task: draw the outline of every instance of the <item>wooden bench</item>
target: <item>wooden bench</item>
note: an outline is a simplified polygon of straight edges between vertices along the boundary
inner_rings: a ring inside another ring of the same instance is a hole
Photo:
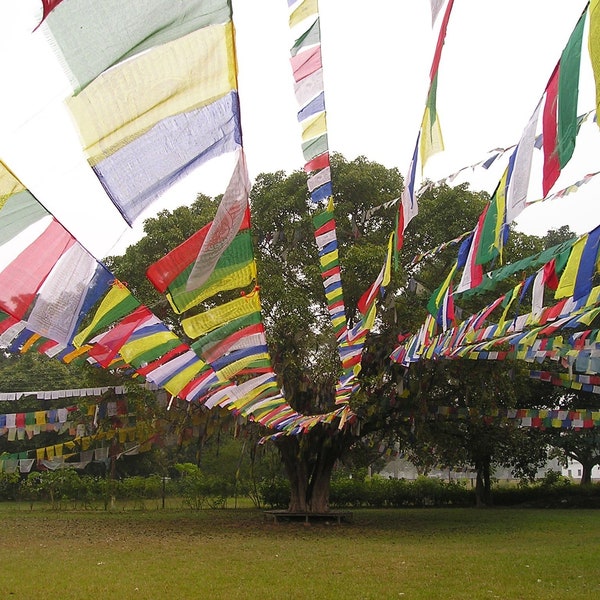
[[[339,524],[343,522],[347,523],[352,522],[352,512],[346,511],[332,511],[321,513],[299,512],[292,512],[285,510],[268,510],[264,512],[265,520],[269,520],[276,523],[283,522],[296,522],[301,521],[306,523],[317,522],[323,522],[328,523],[335,522]]]

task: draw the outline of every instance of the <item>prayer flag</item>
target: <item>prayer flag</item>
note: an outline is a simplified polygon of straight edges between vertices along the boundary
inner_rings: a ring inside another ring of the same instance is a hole
[[[130,224],[150,204],[176,181],[207,160],[240,147],[241,137],[232,24],[227,23],[203,28],[184,37],[155,48],[100,75],[78,95],[69,99],[67,104],[77,125],[88,160],[111,200]]]
[[[237,163],[229,184],[218,207],[217,212],[193,266],[186,285],[186,291],[190,291],[198,288],[204,284],[210,276],[223,252],[229,246],[240,229],[246,215],[248,206],[248,199],[251,185],[249,179],[243,150],[239,148]]]
[[[546,97],[543,112],[543,148],[544,154],[543,177],[543,195],[546,196],[558,178],[562,168],[567,164],[573,154],[578,129],[577,108],[582,39],[587,11],[584,11],[570,37],[550,78],[545,91]]]
[[[320,20],[318,16],[313,24],[296,40],[290,51],[291,55],[294,56],[300,51],[313,45],[320,44],[321,40],[320,35]]]
[[[89,325],[75,336],[72,343],[76,346],[83,345],[90,337],[99,331],[109,326],[126,315],[130,313],[141,304],[123,284],[115,280],[112,286],[102,301],[95,313]]]
[[[409,223],[418,213],[418,205],[415,190],[416,172],[416,168],[418,157],[419,142],[421,133],[419,133],[413,153],[403,191],[400,198],[399,209],[397,217],[398,223],[396,237],[396,252],[399,252],[403,245],[404,236],[404,232]]]
[[[596,112],[600,112],[600,0],[591,0],[589,10],[590,16],[588,45],[589,53],[592,65],[596,88]]]
[[[530,178],[535,138],[536,127],[538,122],[539,117],[540,103],[535,110],[523,132],[520,140],[514,152],[515,156],[509,185],[506,194],[506,223],[511,223],[520,213],[525,208]]]
[[[477,264],[476,257],[481,237],[481,233],[489,205],[487,204],[480,216],[479,220],[473,234],[468,255],[459,286],[457,287],[456,292],[460,293],[469,289],[476,287],[482,283],[483,279],[483,270],[481,265]]]
[[[260,302],[258,290],[251,293],[202,313],[182,320],[181,323],[186,334],[191,338],[197,338],[237,318],[249,315],[260,310]]]
[[[221,24],[231,21],[231,0],[184,0],[176,3],[171,0],[103,0],[99,3],[86,0],[67,0],[46,19],[46,27],[50,34],[52,48],[59,54],[60,64],[65,70],[77,94],[104,71],[124,61],[151,49],[171,42],[210,25]],[[44,0],[44,19],[59,2]],[[110,32],[108,43],[106,32]]]
[[[568,261],[560,278],[558,287],[555,292],[555,298],[558,299],[573,296],[578,273],[585,247],[588,240],[589,234],[585,234],[578,239],[572,247],[569,256]]]

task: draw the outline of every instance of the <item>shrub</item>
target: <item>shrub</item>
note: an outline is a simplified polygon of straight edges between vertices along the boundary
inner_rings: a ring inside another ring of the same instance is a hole
[[[14,500],[18,497],[20,484],[20,475],[17,473],[8,473],[0,472],[0,500]]]
[[[285,508],[289,505],[291,494],[290,485],[287,479],[280,477],[276,477],[268,480],[264,479],[259,484],[259,492],[262,500],[262,504],[272,509],[279,508]]]

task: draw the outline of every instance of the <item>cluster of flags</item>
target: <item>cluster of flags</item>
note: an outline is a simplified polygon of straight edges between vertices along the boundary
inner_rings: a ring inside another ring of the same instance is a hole
[[[273,371],[261,313],[260,294],[250,232],[249,181],[242,139],[231,0],[151,0],[127,2],[109,0],[91,5],[84,0],[43,0],[42,26],[73,87],[66,105],[77,127],[88,164],[125,221],[132,224],[162,193],[196,167],[224,153],[236,153],[236,165],[213,221],[147,269],[148,278],[179,315],[217,298],[215,307],[183,318],[181,324],[191,343],[184,342],[144,304],[55,219],[3,163],[0,167],[0,345],[13,352],[37,351],[67,362],[84,360],[103,368],[119,368],[184,400],[221,407],[275,430],[277,435],[305,433],[318,423],[356,423],[347,401],[356,390],[366,336],[375,323],[377,302],[390,284],[393,258],[401,248],[406,227],[418,212],[417,166],[444,147],[436,102],[440,62],[454,0],[431,0],[432,24],[440,23],[423,117],[398,208],[398,225],[390,236],[385,259],[377,277],[358,302],[359,320],[354,326],[347,322],[339,261],[326,116],[318,0],[288,0],[290,28],[295,35],[290,57],[307,180],[326,302],[338,346],[342,372],[336,388],[336,409],[324,415],[302,416],[286,402]],[[598,90],[600,86],[600,0],[592,0],[576,25],[490,201],[471,234],[454,242],[460,245],[456,264],[430,300],[430,316],[417,335],[407,338],[391,357],[405,365],[421,358],[493,355],[495,344],[509,343],[518,356],[538,356],[558,331],[590,323],[600,309],[597,289],[590,286],[597,269],[599,230],[592,231],[537,265],[542,268],[483,310],[457,326],[454,297],[487,284],[483,266],[501,257],[509,225],[526,205],[533,149],[540,144],[544,155],[543,188],[546,197],[572,155],[581,119],[577,117],[577,93],[584,27],[589,12],[589,48]],[[596,366],[596,334],[573,338],[579,368],[591,373]],[[544,309],[544,290],[552,289],[558,304]],[[531,289],[531,313],[520,314],[521,303]],[[502,311],[497,324],[489,325],[493,311]],[[559,342],[551,345],[563,361],[573,356],[558,352]],[[541,115],[542,136],[535,135]]]
[[[80,135],[84,151],[89,163],[109,197],[129,224],[174,183],[208,160],[241,147],[241,136],[234,33],[230,0],[208,0],[178,3],[161,0],[126,2],[112,0],[91,6],[83,0],[44,2],[44,27],[72,84],[74,93],[66,102]],[[110,31],[110,44],[105,38]]]
[[[469,419],[474,418],[485,423],[499,423],[514,424],[519,427],[543,429],[572,429],[576,430],[589,429],[600,427],[600,411],[594,411],[583,409],[570,410],[552,409],[497,408],[486,410],[470,407],[442,406],[429,407],[426,419]],[[414,414],[406,411],[405,418],[409,420],[416,418]]]
[[[0,243],[3,249],[0,279],[5,293],[0,294],[0,343],[15,353],[35,350],[67,362],[84,360],[103,368],[122,368],[173,395],[208,407],[225,406],[235,413],[278,431],[298,433],[312,428],[317,422],[348,422],[348,407],[336,408],[332,413],[307,417],[294,411],[283,397],[273,371],[261,316],[260,295],[250,234],[250,185],[241,137],[231,0],[190,0],[180,4],[163,0],[123,3],[110,0],[94,7],[80,0],[44,1],[41,25],[71,82],[73,93],[65,102],[77,126],[86,158],[108,196],[130,225],[156,198],[193,168],[225,152],[237,152],[236,167],[217,211],[214,220],[162,259],[149,267],[147,276],[179,315],[227,291],[234,299],[184,319],[180,324],[192,342],[187,344],[83,248],[4,165],[0,173]],[[300,94],[310,94],[311,81],[318,86],[320,49],[303,55],[303,46],[312,44],[318,25],[298,44],[296,74]],[[312,137],[325,121],[317,99],[302,113],[312,124],[304,134],[313,150],[324,144],[320,134]],[[330,186],[312,183],[316,195],[322,195],[332,186],[325,176],[329,172],[319,167],[318,180]],[[322,151],[310,156],[322,164]]]
[[[572,155],[580,125],[591,113],[577,116],[578,85],[584,30],[588,13],[590,19],[588,44],[597,86],[600,79],[600,58],[598,46],[599,1],[586,5],[570,37],[518,144],[512,148],[508,163],[490,200],[482,212],[473,230],[421,257],[415,257],[418,262],[450,245],[459,245],[456,261],[442,284],[433,292],[428,305],[429,314],[418,333],[406,337],[392,354],[392,359],[406,365],[421,358],[455,358],[460,357],[494,359],[513,358],[536,359],[547,356],[547,345],[568,349],[554,354],[584,373],[597,373],[599,350],[595,345],[582,347],[582,336],[579,332],[570,337],[571,344],[548,344],[558,331],[589,326],[600,311],[597,301],[598,289],[591,286],[598,271],[598,254],[599,228],[537,255],[486,273],[484,266],[502,261],[509,225],[530,202],[527,198],[534,149],[541,148],[543,155],[542,194],[546,198]],[[498,282],[516,274],[522,275],[522,280],[511,290],[467,319],[457,324],[454,303],[457,298],[493,290]],[[410,172],[399,212],[415,211],[406,200],[410,193]],[[574,185],[551,195],[560,196],[573,191],[595,176],[592,172]],[[583,336],[588,344],[598,336],[593,329]],[[545,307],[544,300],[552,297],[554,305]],[[493,161],[506,150],[502,150],[492,156]],[[530,303],[531,311],[524,309],[525,301]],[[507,352],[502,349],[503,343],[512,349]]]

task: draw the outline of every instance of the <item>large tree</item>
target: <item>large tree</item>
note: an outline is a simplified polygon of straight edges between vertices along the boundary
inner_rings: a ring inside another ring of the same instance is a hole
[[[475,422],[469,430],[439,431],[411,426],[406,419],[406,409],[422,410],[427,404],[449,402],[482,407],[514,406],[531,389],[522,377],[516,378],[508,363],[473,367],[472,362],[450,365],[424,365],[406,370],[388,360],[399,334],[415,331],[424,319],[428,297],[446,275],[456,257],[456,246],[451,245],[425,262],[413,263],[412,258],[472,229],[489,196],[470,191],[467,186],[432,186],[420,199],[420,213],[408,227],[404,249],[378,307],[378,315],[364,355],[360,390],[350,402],[358,417],[359,426],[338,428],[337,423],[317,425],[304,435],[276,437],[275,441],[291,484],[290,510],[320,512],[328,510],[329,482],[336,461],[361,440],[403,439],[416,457],[436,434],[437,460],[475,462],[480,469],[483,489],[489,486],[492,462],[506,444],[485,445],[494,435],[499,441],[507,437],[502,430],[477,429]],[[303,414],[325,413],[334,408],[335,386],[341,372],[337,346],[327,312],[312,219],[317,209],[309,203],[304,172],[259,174],[251,193],[252,230],[254,238],[263,315],[271,358],[285,397],[294,409]],[[384,261],[389,234],[393,231],[403,179],[397,171],[359,157],[352,162],[333,154],[334,206],[347,321],[352,325],[359,321],[358,299],[377,277]],[[128,282],[144,303],[164,308],[163,318],[176,324],[177,318],[154,291],[148,289],[142,277],[148,265],[181,242],[186,236],[209,221],[219,202],[201,195],[191,207],[163,213],[145,223],[146,238],[109,262],[117,275]],[[514,233],[504,255],[510,260],[542,249],[541,239]],[[452,435],[461,437],[460,451],[454,458],[442,452],[442,439],[448,440],[447,448],[458,452],[459,445],[452,441]],[[462,308],[466,311],[481,307],[485,297],[466,300]],[[503,283],[507,290],[514,282]]]

